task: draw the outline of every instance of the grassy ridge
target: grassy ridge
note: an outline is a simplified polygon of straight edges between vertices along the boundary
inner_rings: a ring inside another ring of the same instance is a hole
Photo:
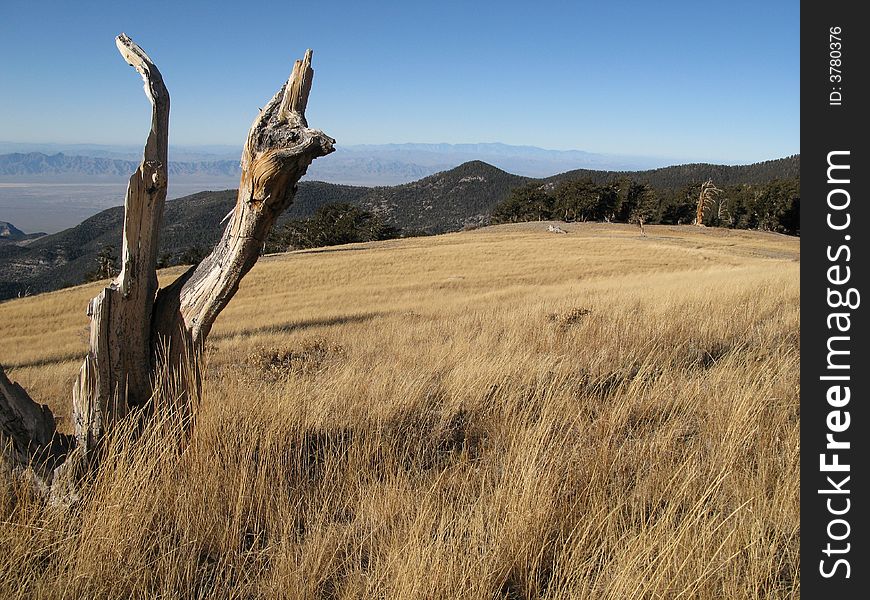
[[[786,598],[799,596],[799,338],[798,239],[754,232],[650,225],[645,238],[629,225],[567,225],[568,235],[548,234],[545,223],[527,223],[435,237],[371,243],[263,258],[244,281],[238,295],[222,314],[209,341],[205,390],[190,445],[183,453],[172,442],[172,424],[157,424],[137,447],[117,449],[72,521],[42,507],[8,479],[0,498],[0,597],[327,598],[722,598]],[[85,346],[83,306],[99,287],[93,285],[0,304],[0,360],[37,399],[66,415],[68,391]]]

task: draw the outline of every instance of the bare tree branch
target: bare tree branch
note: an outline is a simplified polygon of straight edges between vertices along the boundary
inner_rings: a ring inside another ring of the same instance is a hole
[[[278,215],[292,203],[298,183],[312,161],[333,151],[334,140],[318,130],[308,128],[304,113],[314,72],[310,65],[312,51],[308,49],[304,59],[295,63],[291,76],[256,118],[250,130],[241,158],[242,172],[236,205],[221,239],[209,256],[184,278],[180,288],[167,288],[158,294],[158,318],[155,323],[159,335],[173,340],[175,346],[183,342],[177,338],[180,331],[190,333],[187,342],[198,348],[208,334],[217,316],[237,291],[239,282],[255,263],[264,242]],[[177,311],[177,318],[172,320],[167,313]]]

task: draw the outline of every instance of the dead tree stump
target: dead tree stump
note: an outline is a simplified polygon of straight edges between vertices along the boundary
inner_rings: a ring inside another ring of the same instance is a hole
[[[0,440],[6,461],[17,469],[30,469],[46,490],[62,480],[67,487],[83,466],[95,466],[101,441],[121,421],[135,415],[146,420],[153,412],[157,387],[170,381],[189,398],[198,396],[200,377],[196,357],[219,314],[235,294],[240,282],[257,261],[261,247],[278,216],[292,203],[299,181],[312,161],[333,151],[334,140],[318,130],[308,128],[305,113],[314,73],[311,67],[312,50],[295,63],[289,79],[259,113],[250,130],[241,157],[242,172],[236,205],[220,241],[206,259],[165,288],[158,290],[156,270],[159,231],[167,190],[168,129],[170,100],[160,72],[144,51],[123,33],[115,40],[122,57],[143,76],[145,93],[152,106],[151,125],[140,166],[130,179],[125,201],[121,270],[117,277],[89,303],[90,330],[89,349],[73,387],[72,409],[75,432],[73,439],[57,435],[51,410],[34,402],[21,387],[10,382],[0,366]]]

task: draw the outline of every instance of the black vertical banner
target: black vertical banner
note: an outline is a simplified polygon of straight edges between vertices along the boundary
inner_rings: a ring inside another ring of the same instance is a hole
[[[801,2],[801,500],[801,597],[833,599],[866,598],[870,587],[870,533],[866,524],[870,504],[870,471],[867,467],[870,439],[868,399],[870,369],[867,319],[870,297],[866,284],[870,261],[866,250],[870,228],[867,191],[870,174],[866,149],[870,111],[864,83],[870,63],[867,58],[868,23],[858,15],[859,2],[824,2],[817,0]]]

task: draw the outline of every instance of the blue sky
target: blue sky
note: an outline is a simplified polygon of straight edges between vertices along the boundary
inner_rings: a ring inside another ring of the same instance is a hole
[[[530,2],[346,2],[342,1],[170,2],[43,2],[3,0],[0,22],[0,141],[135,144],[143,142],[150,113],[137,76],[114,49],[113,36],[124,31],[147,51],[162,72],[172,98],[171,142],[178,145],[241,144],[258,109],[271,97],[308,46],[314,49],[315,77],[307,120],[345,144],[404,142],[492,142],[704,161],[747,163],[799,153],[799,1]]]

